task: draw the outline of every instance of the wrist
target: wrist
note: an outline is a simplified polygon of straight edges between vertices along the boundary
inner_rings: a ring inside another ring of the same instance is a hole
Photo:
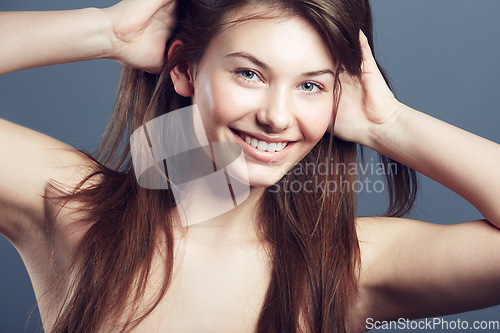
[[[94,50],[94,58],[103,58],[116,60],[119,59],[119,44],[114,32],[112,22],[108,12],[109,8],[86,8],[94,18],[95,29],[94,32],[93,44],[90,48]]]
[[[61,54],[66,54],[67,58],[62,62],[68,62],[106,58],[112,58],[113,48],[110,32],[111,31],[109,21],[104,13],[101,9],[91,7],[82,9],[72,10],[64,12],[53,12],[58,14],[57,18],[60,23],[58,29],[61,33],[58,32],[58,36],[64,42],[57,45],[65,47],[60,50]],[[63,19],[59,19],[62,15]]]
[[[383,154],[386,154],[385,150],[386,150],[396,142],[401,141],[404,135],[405,129],[405,115],[409,110],[410,108],[396,100],[393,107],[394,111],[391,116],[382,122],[373,122],[368,128],[366,138],[362,144],[370,148]]]

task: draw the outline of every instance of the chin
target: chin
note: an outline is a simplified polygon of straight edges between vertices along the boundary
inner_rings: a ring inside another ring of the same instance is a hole
[[[233,164],[232,168],[227,168],[226,170],[229,176],[240,183],[253,187],[267,187],[272,186],[278,182],[286,174],[287,170],[282,171],[282,168],[269,166],[270,165],[256,165],[251,162],[247,160],[246,165],[242,163],[237,164]]]
[[[252,187],[267,188],[272,186],[276,184],[279,180],[279,179],[275,182],[268,182],[259,180],[253,181],[251,179],[250,186]]]
[[[272,168],[266,167],[268,168],[258,168],[254,169],[250,168],[249,173],[249,180],[250,186],[261,187],[269,187],[274,185],[280,181],[282,177],[286,174],[286,171],[278,170]]]

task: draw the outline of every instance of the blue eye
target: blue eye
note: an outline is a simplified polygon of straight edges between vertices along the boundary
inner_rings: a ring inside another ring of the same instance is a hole
[[[300,87],[303,91],[308,92],[316,92],[324,89],[321,88],[321,87],[316,84],[310,82],[306,82],[302,84],[301,83]]]
[[[256,73],[250,70],[243,70],[245,71],[241,71],[240,74],[244,79],[251,80],[255,79],[256,75],[257,77]]]

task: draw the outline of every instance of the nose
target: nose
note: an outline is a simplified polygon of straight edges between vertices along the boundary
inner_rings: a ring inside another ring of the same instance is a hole
[[[267,98],[257,114],[257,119],[259,123],[265,126],[267,131],[272,132],[280,132],[290,127],[293,122],[293,114],[290,108],[290,97],[287,89],[283,86],[276,86],[275,89],[269,89],[267,93]]]

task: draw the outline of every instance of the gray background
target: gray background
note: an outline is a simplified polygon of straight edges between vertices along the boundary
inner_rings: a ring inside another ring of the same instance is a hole
[[[387,70],[400,100],[417,109],[496,142],[500,142],[498,84],[500,76],[500,39],[497,34],[500,0],[372,0],[376,30],[376,49],[379,60]],[[42,132],[77,147],[92,150],[99,140],[112,108],[120,72],[120,65],[108,60],[95,61],[60,65],[21,71],[0,77],[0,116],[4,118]],[[38,314],[29,278],[17,253],[10,243],[0,236],[0,332],[34,332],[40,329]],[[482,217],[468,202],[442,186],[422,176],[419,200],[411,217],[437,223],[455,223]],[[88,6],[104,7],[115,2],[109,1],[20,0],[16,1],[0,0],[0,10],[47,10],[81,8]],[[362,194],[360,215],[378,214],[383,210],[385,199],[381,195]],[[447,317],[469,321],[471,325],[474,320],[500,320],[500,306],[488,309]],[[33,309],[32,319],[27,325],[27,319]],[[1,163],[10,163],[2,157]]]

